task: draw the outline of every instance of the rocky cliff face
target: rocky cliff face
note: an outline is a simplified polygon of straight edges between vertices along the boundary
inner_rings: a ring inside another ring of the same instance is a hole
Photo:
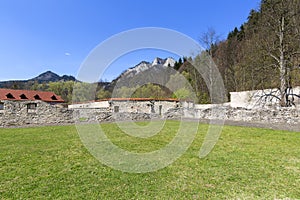
[[[123,86],[130,87],[138,85],[142,85],[146,83],[146,82],[150,82],[150,84],[154,80],[157,82],[168,80],[170,75],[175,73],[174,66],[176,61],[172,58],[167,58],[163,59],[157,57],[151,62],[142,61],[137,65],[127,70],[114,80],[112,81],[111,85],[113,86],[117,83]],[[164,85],[163,82],[160,84]]]
[[[129,78],[133,77],[133,76],[150,69],[154,71],[160,68],[173,67],[174,67],[175,61],[173,58],[168,58],[162,59],[157,57],[157,58],[154,59],[152,63],[144,61],[141,62],[137,65],[131,68],[130,68],[124,72],[117,78],[115,80],[122,78],[122,79]]]

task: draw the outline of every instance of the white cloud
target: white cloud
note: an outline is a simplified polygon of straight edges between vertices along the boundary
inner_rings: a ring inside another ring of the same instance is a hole
[[[70,56],[71,54],[67,52],[66,51],[65,56]]]

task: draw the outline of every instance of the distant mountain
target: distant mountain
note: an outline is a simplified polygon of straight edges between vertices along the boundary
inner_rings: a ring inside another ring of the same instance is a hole
[[[99,82],[97,87],[112,91],[117,82],[118,82],[124,86],[128,86],[129,87],[139,85],[145,82],[151,82],[156,79],[163,85],[164,82],[169,79],[170,74],[174,73],[174,66],[176,61],[172,58],[167,58],[163,59],[157,57],[151,62],[142,61],[137,65],[128,69],[122,73],[115,79],[111,82]],[[77,81],[75,77],[67,75],[60,76],[57,74],[50,71],[47,71],[35,77],[27,80],[20,80],[0,81],[0,88],[23,89],[31,89],[35,83],[40,83],[38,84],[44,83],[64,81]]]
[[[66,75],[60,76],[55,73],[51,72],[52,71],[49,71],[45,72],[34,78],[27,80],[30,81],[36,81],[40,83],[54,82],[63,81],[76,81],[75,77]]]
[[[168,77],[173,70],[176,61],[172,58],[167,58],[163,59],[158,57],[154,59],[152,63],[144,61],[141,62],[137,65],[133,67],[128,69],[115,79],[112,81],[111,86],[114,87],[117,82],[123,86],[133,86],[143,82],[147,82],[148,79],[150,82],[158,78],[165,79],[169,79],[166,77],[161,78],[164,74]],[[169,71],[168,73],[165,71]]]
[[[34,78],[26,80],[16,80],[4,81],[0,81],[0,88],[4,88],[21,89],[30,89],[33,84],[37,82],[38,83],[45,83],[63,81],[76,81],[75,77],[67,75],[60,76],[55,73],[51,72],[52,71],[48,71],[41,74]]]

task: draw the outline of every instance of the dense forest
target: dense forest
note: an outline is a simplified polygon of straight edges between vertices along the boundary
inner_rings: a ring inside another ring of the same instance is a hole
[[[198,103],[210,103],[211,100],[207,83],[201,74],[194,69],[193,64],[197,59],[201,59],[203,54],[209,55],[217,66],[223,79],[227,96],[231,91],[240,91],[271,88],[278,88],[279,94],[277,97],[282,106],[289,106],[288,102],[290,97],[300,97],[296,94],[293,94],[291,89],[295,86],[300,86],[300,0],[262,0],[258,10],[251,10],[247,21],[239,27],[234,28],[224,40],[219,40],[218,34],[211,28],[200,35],[200,44],[207,49],[194,58],[180,58],[175,64],[174,69],[186,78],[193,89]],[[137,85],[133,88],[124,87],[118,88],[117,94],[121,97],[150,97],[154,98],[171,97],[182,99],[188,98],[191,92],[185,88],[181,88],[173,92],[162,86],[154,84],[150,84],[142,86]],[[50,90],[60,95],[68,102],[74,101],[76,102],[86,100],[84,93],[88,93],[88,84],[70,81],[64,82],[58,82],[39,84],[35,83],[30,89],[41,90]],[[104,87],[102,83],[97,83],[94,88],[96,91],[95,99],[110,98],[114,89],[113,84],[108,87]],[[84,92],[72,97],[74,82],[76,90]]]
[[[212,29],[208,29],[201,37],[201,43],[207,49],[207,53],[211,56],[218,67],[223,79],[227,93],[233,91],[240,91],[271,88],[277,88],[280,93],[279,100],[282,106],[288,106],[288,100],[291,96],[299,98],[299,96],[290,92],[293,87],[300,85],[300,0],[262,0],[258,10],[251,10],[247,21],[239,27],[230,32],[226,40],[219,41],[217,33]],[[197,91],[201,91],[197,95],[200,103],[210,102],[208,92],[206,85],[199,75],[193,73],[191,67],[181,66],[176,65],[179,70],[187,72],[191,77],[190,79],[194,89],[198,87]]]
[[[249,15],[247,22],[230,32],[226,40],[211,45],[213,58],[222,74],[227,91],[238,91],[271,88],[278,88],[281,95],[280,100],[282,105],[286,105],[286,100],[290,94],[286,91],[294,86],[300,85],[300,0],[262,0],[259,10],[252,10]]]

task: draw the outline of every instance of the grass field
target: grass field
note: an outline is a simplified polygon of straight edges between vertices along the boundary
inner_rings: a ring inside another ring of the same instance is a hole
[[[198,158],[199,151],[205,135],[208,125],[200,125],[196,138],[186,153],[171,165],[158,171],[144,174],[132,174],[115,170],[103,165],[89,154],[81,142],[74,126],[62,126],[27,128],[0,129],[0,199],[149,199],[282,199],[286,198],[295,199],[300,199],[300,133],[274,130],[225,126],[217,144],[211,153],[203,159]],[[148,139],[137,139],[121,133],[115,124],[103,124],[103,128],[107,131],[110,139],[116,144],[127,150],[141,152],[151,151],[159,148],[168,143],[174,135],[174,131],[179,123],[174,121],[168,121],[166,128],[162,130],[162,133]]]

